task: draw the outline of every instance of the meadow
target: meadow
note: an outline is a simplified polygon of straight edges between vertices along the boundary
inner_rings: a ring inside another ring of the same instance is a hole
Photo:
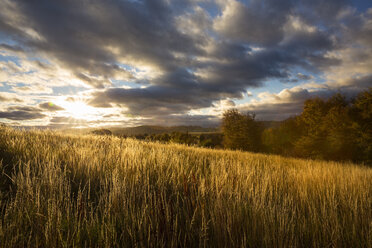
[[[0,247],[372,247],[372,168],[363,165],[298,159],[236,151],[218,150],[190,147],[177,144],[164,144],[107,136],[81,135],[69,135],[47,131],[21,131],[8,128],[0,128]]]

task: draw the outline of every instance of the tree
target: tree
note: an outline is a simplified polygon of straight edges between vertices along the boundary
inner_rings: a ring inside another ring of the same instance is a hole
[[[272,153],[286,155],[293,155],[293,149],[296,141],[301,137],[302,133],[302,129],[299,122],[298,117],[292,117],[282,122],[279,127],[273,128],[269,128],[265,130],[262,135],[262,140],[265,151]]]
[[[295,151],[297,156],[335,160],[357,160],[358,149],[355,126],[351,113],[352,106],[350,102],[346,100],[346,98],[340,94],[336,94],[326,101],[319,98],[310,99],[305,102],[304,111],[299,117],[299,119],[303,128],[303,136],[295,143]]]
[[[353,121],[353,125],[352,127],[354,131],[356,138],[357,149],[358,151],[357,155],[356,160],[365,162],[368,164],[372,164],[372,86],[369,90],[362,92],[358,96],[355,100],[350,112],[351,112],[351,116]]]
[[[322,127],[326,132],[326,147],[323,152],[323,156],[327,159],[334,160],[354,160],[357,153],[355,141],[355,133],[352,127],[352,120],[350,114],[350,102],[347,101],[345,97],[339,94],[337,94],[330,98],[326,103],[328,107],[327,112],[323,120]]]
[[[237,149],[256,152],[261,150],[262,145],[261,140],[261,136],[263,129],[259,122],[255,122],[255,114],[249,114],[244,115],[240,113],[237,109],[232,109],[224,112],[223,116],[222,125],[222,129],[224,136],[224,147],[232,149]]]
[[[92,134],[97,135],[112,135],[112,132],[110,130],[106,129],[100,129],[92,131]]]
[[[355,100],[347,100],[345,96],[337,94],[326,100],[319,98],[315,98],[305,101],[303,111],[299,116],[283,121],[279,127],[266,129],[263,133],[262,139],[265,151],[285,155],[291,155],[308,158],[315,158],[331,160],[350,160],[356,162],[363,162],[368,165],[372,165],[372,88],[359,94]]]

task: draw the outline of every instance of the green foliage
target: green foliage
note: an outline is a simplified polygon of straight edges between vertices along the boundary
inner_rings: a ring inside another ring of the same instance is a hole
[[[175,143],[191,145],[197,144],[197,139],[196,137],[191,135],[187,133],[177,132],[173,132],[171,135],[171,136],[170,140]]]
[[[361,161],[365,161],[372,165],[372,88],[370,88],[369,91],[362,92],[356,99],[351,110],[351,117],[353,121],[352,126],[353,131],[354,129],[355,137],[355,142],[357,147],[358,153],[357,160]]]
[[[364,92],[356,99],[354,104],[347,101],[342,95],[337,94],[326,101],[319,99],[313,99],[306,101],[303,113],[299,117],[304,125],[304,134],[296,143],[296,148],[297,154],[305,157],[309,157],[333,160],[343,160],[364,161],[368,162],[368,159],[364,159],[360,154],[369,153],[362,147],[365,142],[360,140],[362,132],[371,132],[371,126],[366,128],[367,120],[362,117],[364,112],[370,110],[364,109],[369,107],[370,103],[362,96],[368,96],[368,92]],[[365,130],[360,130],[363,125]],[[359,115],[360,118],[354,118]]]
[[[222,124],[222,131],[224,135],[224,144],[225,148],[234,149],[238,149],[248,151],[253,151],[255,152],[260,151],[262,146],[261,141],[261,136],[263,129],[262,125],[255,121],[255,115],[249,114],[244,115],[240,113],[237,109],[227,110],[223,115]]]
[[[0,247],[208,247],[369,247],[372,240],[371,234],[372,168],[353,164],[295,159],[236,151],[228,151],[197,148],[176,144],[165,144],[106,136],[89,135],[85,136],[59,134],[48,131],[19,131],[8,128],[0,128],[0,226]]]
[[[262,136],[262,140],[264,148],[266,152],[286,155],[291,156],[295,155],[293,151],[294,147],[294,142],[300,137],[302,133],[302,129],[299,123],[298,118],[289,118],[281,123],[281,125],[277,128],[269,128],[264,130]]]
[[[262,138],[266,151],[278,154],[320,159],[346,161],[347,160],[372,164],[372,88],[367,91],[363,92],[354,100],[348,101],[341,94],[337,94],[327,100],[316,98],[305,101],[303,112],[297,117],[286,120],[277,128],[273,128],[265,130]]]

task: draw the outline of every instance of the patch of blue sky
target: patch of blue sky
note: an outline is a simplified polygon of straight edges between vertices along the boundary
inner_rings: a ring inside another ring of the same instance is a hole
[[[19,83],[11,83],[13,84],[10,86],[14,87],[12,86],[19,87],[23,87],[28,86],[30,86],[25,84],[25,83],[17,82]]]
[[[20,60],[17,56],[1,55],[0,53],[0,61],[10,62],[14,62],[17,66],[20,66]]]
[[[53,94],[58,95],[75,95],[83,91],[87,90],[89,89],[85,87],[69,86],[61,86],[57,87],[53,87]]]
[[[40,57],[28,57],[28,60],[33,61],[38,61],[44,64],[51,65],[51,63],[48,59]]]
[[[192,68],[185,68],[188,73],[193,74],[195,73],[196,69]]]
[[[201,2],[197,4],[202,8],[213,18],[214,18],[220,15],[221,13],[221,11],[219,7],[216,3],[208,1],[204,1],[206,2]]]
[[[139,71],[140,71],[139,69],[130,65],[126,64],[118,63],[114,63],[117,65],[122,68],[127,70],[130,71],[134,70],[138,72]]]
[[[252,0],[238,0],[238,2],[240,2],[247,6],[249,6],[249,5],[251,1]]]
[[[1,32],[0,33],[0,44],[5,44],[13,46],[15,45],[19,45],[19,43],[15,41],[8,35]]]
[[[364,12],[368,9],[371,8],[372,8],[372,1],[368,0],[351,0],[352,3],[354,7],[358,9],[359,11]]]
[[[111,79],[111,81],[114,85],[116,87],[125,87],[136,88],[140,88],[141,86],[141,85],[132,81],[127,81],[121,80]]]
[[[46,99],[42,99],[42,95],[41,98],[33,97],[32,100],[34,105],[37,105],[43,102],[46,102]]]
[[[254,99],[257,100],[259,99],[258,96],[261,93],[265,92],[274,93],[278,93],[285,89],[292,88],[296,86],[300,86],[309,82],[324,83],[324,80],[321,75],[317,74],[310,74],[303,70],[297,69],[294,74],[295,76],[298,72],[304,75],[311,75],[313,78],[309,80],[304,80],[298,79],[298,81],[296,82],[290,82],[290,80],[271,79],[264,82],[262,86],[263,87],[252,88],[248,88],[247,91],[253,95],[250,95],[246,93],[242,99],[234,99],[235,104],[242,104],[247,103]]]
[[[251,91],[252,93],[256,91],[261,91],[263,90],[272,93],[277,93],[285,89],[292,88],[296,86],[300,86],[307,83],[314,81],[318,83],[320,83],[324,81],[320,76],[316,75],[298,72],[306,76],[310,76],[310,75],[314,78],[306,80],[296,77],[289,79],[279,80],[281,79],[274,79],[268,80],[264,83],[264,87],[256,89]],[[295,81],[291,81],[292,79],[297,80]]]
[[[11,88],[12,87],[5,82],[1,82],[0,80],[0,92],[10,92]]]
[[[254,99],[258,99],[257,95],[262,92],[267,91],[260,88],[255,88],[253,89],[248,89],[246,94],[245,92],[243,95],[243,98],[239,99],[232,99],[237,105],[244,104],[249,102]],[[249,91],[249,95],[248,93]]]
[[[264,91],[271,92],[269,93],[274,93],[282,91],[282,90],[287,88],[291,88],[297,85],[301,84],[302,79],[297,82],[289,82],[278,79],[273,79],[265,82],[264,87]],[[259,90],[262,91],[262,90],[263,89]]]

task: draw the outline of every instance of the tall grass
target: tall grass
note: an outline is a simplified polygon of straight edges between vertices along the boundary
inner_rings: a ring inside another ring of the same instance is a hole
[[[28,132],[2,128],[0,132],[0,156],[2,160],[0,167],[0,247],[194,247],[371,247],[372,237],[372,169],[367,167],[337,163],[284,158],[277,156],[186,147],[181,145],[168,145],[111,137],[63,135],[46,131],[36,131]]]

